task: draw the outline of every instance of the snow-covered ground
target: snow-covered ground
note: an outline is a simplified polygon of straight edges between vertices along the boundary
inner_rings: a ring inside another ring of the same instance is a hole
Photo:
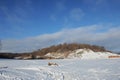
[[[0,80],[120,80],[120,59],[96,59],[88,60],[82,59],[84,60],[78,59],[68,59],[50,60],[13,60],[5,59],[7,60],[1,59],[0,62]],[[50,62],[56,63],[59,65],[48,66],[49,61]]]

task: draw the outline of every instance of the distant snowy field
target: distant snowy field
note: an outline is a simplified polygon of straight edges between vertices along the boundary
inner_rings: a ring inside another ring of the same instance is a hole
[[[97,59],[89,60],[73,59],[49,60],[13,60],[5,59],[7,60],[1,59],[0,60],[0,80],[120,80],[120,59]],[[48,66],[49,61],[50,62],[57,63],[58,65],[59,66],[53,65],[55,66]]]

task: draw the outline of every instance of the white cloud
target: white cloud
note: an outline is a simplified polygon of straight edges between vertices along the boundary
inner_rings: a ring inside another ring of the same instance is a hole
[[[9,5],[4,4],[4,6],[0,5],[0,9],[2,14],[4,14],[4,17],[2,17],[4,22],[5,21],[7,24],[4,25],[4,24],[3,25],[2,24],[0,25],[0,29],[3,30],[4,29],[4,31],[1,32],[3,35],[6,31],[7,33],[12,33],[13,35],[19,35],[19,34],[22,34],[23,31],[26,31],[24,30],[24,26],[23,25],[28,22],[28,17],[32,14],[33,11],[32,11],[32,5],[31,5],[32,4],[32,1],[31,0],[26,0],[21,2],[21,1],[16,1],[13,3],[14,6],[12,6],[9,8]],[[5,29],[5,28],[1,29],[2,27],[7,27],[8,29]],[[10,30],[14,30],[10,32]],[[9,31],[8,29],[10,29]]]
[[[58,2],[56,3],[56,7],[58,11],[62,11],[66,9],[65,4],[65,2],[63,0],[62,2]]]
[[[65,1],[57,1],[54,6],[55,6],[54,9],[55,9],[50,16],[50,18],[53,22],[54,21],[58,20],[58,17],[56,16],[60,16],[61,13],[65,11],[63,10],[66,10]]]
[[[102,9],[103,10],[104,9],[108,10],[110,8],[109,1],[110,0],[83,0],[83,3],[87,5],[90,11],[100,11]]]
[[[108,1],[109,0],[96,0],[95,4],[98,5],[107,5]]]
[[[50,19],[53,21],[56,21],[57,19],[55,15],[50,15]]]
[[[17,52],[21,52],[37,50],[38,49],[52,45],[61,43],[65,43],[65,42],[69,43],[73,42],[82,43],[94,44],[104,46],[108,49],[112,50],[113,51],[120,51],[119,48],[120,50],[120,36],[119,38],[120,34],[120,27],[115,27],[117,26],[108,29],[105,31],[103,32],[99,30],[105,29],[103,25],[92,25],[90,26],[85,26],[77,28],[67,29],[62,30],[58,32],[50,34],[46,34],[34,37],[31,37],[20,40],[3,40],[2,42],[3,46],[2,51]]]
[[[84,12],[79,8],[75,8],[71,10],[70,14],[70,18],[76,20],[77,21],[82,20],[80,19],[84,16]]]

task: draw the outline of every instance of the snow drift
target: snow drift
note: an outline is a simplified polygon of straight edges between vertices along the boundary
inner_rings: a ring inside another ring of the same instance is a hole
[[[72,52],[74,53],[70,53],[68,56],[68,58],[74,58],[87,59],[106,59],[110,57],[108,56],[119,56],[119,55],[114,53],[108,52],[95,52],[89,49],[79,49],[74,51]]]

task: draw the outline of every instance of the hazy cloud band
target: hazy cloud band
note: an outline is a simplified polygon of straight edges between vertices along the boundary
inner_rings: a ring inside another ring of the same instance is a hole
[[[34,37],[31,37],[19,40],[2,40],[2,51],[5,52],[28,52],[32,51],[45,47],[52,45],[68,42],[67,43],[77,42],[75,43],[83,43],[94,44],[104,46],[108,49],[114,51],[118,52],[120,48],[120,36],[119,38],[120,34],[120,27],[117,27],[113,28],[115,27],[110,28],[106,29],[108,28],[105,29],[105,26],[101,25],[92,25],[90,26],[86,26],[75,28],[68,29],[64,29],[58,32],[50,34],[45,34]]]

